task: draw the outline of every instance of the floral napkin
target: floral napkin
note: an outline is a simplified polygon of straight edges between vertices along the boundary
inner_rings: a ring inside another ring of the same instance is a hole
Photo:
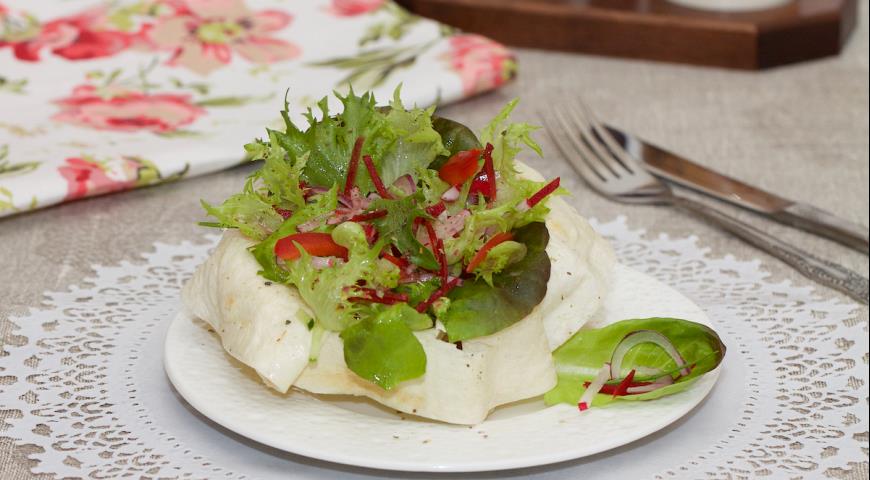
[[[157,0],[123,1],[69,0],[62,2],[0,0],[0,216],[85,197],[175,180],[233,166],[244,160],[243,144],[263,134],[265,126],[281,127],[279,110],[285,97],[295,118],[332,90],[373,90],[380,101],[388,100],[399,83],[404,103],[422,105],[449,102],[497,87],[511,78],[515,67],[512,55],[502,45],[407,13],[393,2],[382,0]]]

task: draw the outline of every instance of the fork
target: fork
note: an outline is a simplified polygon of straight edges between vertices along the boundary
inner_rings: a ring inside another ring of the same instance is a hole
[[[810,279],[839,291],[864,304],[868,304],[868,279],[840,265],[817,257],[737,219],[693,199],[675,194],[669,185],[650,174],[620,145],[582,102],[577,102],[578,109],[557,105],[552,115],[541,114],[549,134],[570,164],[591,188],[607,198],[623,203],[669,205],[688,211],[705,219],[756,247],[778,258]]]

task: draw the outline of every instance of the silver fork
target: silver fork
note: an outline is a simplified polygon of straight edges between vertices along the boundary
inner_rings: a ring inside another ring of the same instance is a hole
[[[549,133],[564,156],[589,186],[605,197],[624,203],[672,205],[695,214],[783,261],[810,279],[844,293],[863,304],[868,304],[868,279],[842,266],[820,258],[780,240],[750,225],[695,200],[675,194],[667,184],[650,174],[620,145],[582,102],[577,102],[577,108],[556,105],[553,115],[541,115]]]

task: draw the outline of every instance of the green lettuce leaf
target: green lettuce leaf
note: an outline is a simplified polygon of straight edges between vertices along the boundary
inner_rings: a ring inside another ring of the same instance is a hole
[[[426,281],[420,281],[400,284],[396,289],[397,293],[402,293],[408,295],[408,304],[415,307],[420,303],[428,299],[430,295],[436,291],[440,285],[440,280],[434,278]]]
[[[242,192],[227,198],[219,207],[200,201],[207,214],[216,218],[218,223],[207,225],[225,228],[236,228],[247,237],[256,240],[262,240],[283,223],[283,217],[275,211],[270,201],[261,194],[255,191],[253,184],[255,178],[249,178],[246,183]]]
[[[407,111],[401,100],[398,89],[396,89],[390,110],[386,115],[386,119],[396,136],[396,140],[380,163],[379,174],[386,185],[390,185],[401,176],[409,174],[416,179],[418,172],[425,169],[437,156],[447,154],[448,150],[443,146],[441,136],[433,127],[432,115],[435,110],[434,106],[427,109],[415,108]]]
[[[497,245],[490,250],[482,262],[473,271],[478,278],[482,278],[491,286],[493,285],[492,280],[493,275],[500,272],[510,265],[519,262],[525,257],[527,250],[526,244],[514,241],[506,241]]]
[[[308,157],[307,152],[295,158],[285,154],[284,150],[277,145],[275,132],[270,132],[270,143],[266,144],[258,142],[246,145],[246,149],[252,160],[263,159],[264,163],[259,170],[252,175],[252,178],[261,180],[260,192],[264,197],[268,197],[272,204],[283,209],[293,211],[303,208],[306,204],[302,190],[299,185]]]
[[[362,136],[366,139],[361,153],[370,155],[378,162],[396,140],[396,135],[389,126],[384,115],[375,110],[375,97],[370,92],[357,97],[352,91],[346,96],[335,95],[343,105],[343,112],[339,115],[331,116],[326,96],[317,103],[321,119],[317,119],[313,111],[309,109],[306,115],[308,128],[304,130],[297,127],[289,118],[286,105],[282,113],[286,128],[284,132],[269,130],[269,138],[274,138],[278,145],[292,157],[297,158],[307,154],[308,158],[303,174],[303,179],[309,184],[328,187],[344,182],[352,150],[357,138]],[[366,192],[373,190],[373,185],[365,169],[360,168],[357,177],[357,185]]]
[[[276,243],[282,238],[297,233],[297,227],[303,223],[316,218],[324,218],[332,213],[337,205],[337,185],[326,192],[316,197],[313,202],[306,205],[292,216],[281,223],[265,238],[252,248],[252,253],[262,268],[260,275],[269,280],[284,283],[290,282],[287,271],[281,266],[274,252]],[[320,226],[316,231],[323,231],[326,226]]]
[[[316,321],[328,330],[341,331],[371,314],[371,305],[360,302],[353,302],[348,299],[359,294],[353,288],[361,280],[365,281],[367,287],[390,289],[398,285],[399,269],[391,263],[378,257],[384,243],[377,243],[369,248],[361,225],[351,222],[345,222],[337,227],[331,234],[334,241],[348,249],[348,260],[344,262],[340,261],[328,268],[318,269],[313,266],[309,255],[301,247],[302,257],[286,263],[284,267],[287,273],[287,280],[296,287],[299,294],[314,314]]]
[[[417,321],[420,317],[415,317],[408,312],[418,313],[406,305],[399,304],[383,309],[377,309],[376,313],[346,328],[341,334],[344,345],[344,358],[349,369],[361,377],[378,385],[388,391],[401,382],[422,376],[426,370],[426,356],[422,346],[409,325]]]
[[[449,307],[437,316],[444,325],[450,342],[470,339],[495,333],[525,318],[542,300],[546,293],[550,272],[550,261],[545,249],[549,240],[549,234],[544,223],[532,223],[514,232],[514,241],[524,244],[526,248],[526,254],[520,261],[511,265],[492,277],[492,287],[483,279],[467,281],[447,294],[450,300]]]
[[[547,404],[563,403],[576,404],[585,390],[583,383],[592,380],[604,363],[610,362],[613,351],[617,345],[628,333],[639,330],[653,330],[661,333],[670,340],[689,365],[695,365],[688,376],[680,378],[673,384],[648,393],[614,397],[610,395],[599,394],[594,397],[593,406],[601,406],[616,401],[630,401],[649,400],[686,390],[697,379],[716,368],[724,357],[726,349],[715,331],[704,325],[686,320],[671,318],[648,318],[621,321],[598,329],[581,329],[553,353],[558,375],[558,384],[544,396]],[[666,372],[675,372],[679,367],[664,350],[654,344],[647,343],[636,346],[625,355],[619,375],[624,376],[633,368],[640,367],[654,368]]]
[[[326,97],[316,104],[321,113],[319,120],[310,109],[306,115],[309,128],[302,130],[289,119],[286,103],[283,113],[286,127],[284,132],[269,130],[270,143],[275,143],[294,159],[309,155],[301,177],[309,184],[330,187],[335,184],[344,184],[352,150],[358,136],[365,137],[361,155],[371,155],[379,174],[387,186],[404,174],[415,176],[417,171],[428,166],[437,156],[446,152],[439,135],[432,127],[432,114],[435,109],[406,109],[401,102],[397,87],[390,109],[382,109],[375,106],[374,96],[369,92],[357,97],[352,90],[345,96],[336,95],[343,107],[343,112],[331,116]],[[374,190],[374,186],[366,168],[358,168],[356,182],[364,195]]]

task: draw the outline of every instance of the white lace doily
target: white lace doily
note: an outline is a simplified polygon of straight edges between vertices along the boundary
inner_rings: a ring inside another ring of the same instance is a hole
[[[857,318],[857,305],[819,299],[812,288],[771,282],[758,261],[742,262],[731,257],[711,258],[695,239],[648,238],[619,219],[594,226],[614,244],[621,262],[672,285],[707,310],[729,350],[719,382],[704,404],[668,429],[626,447],[584,459],[521,472],[535,478],[823,478],[842,478],[855,469],[868,470],[868,326]],[[85,478],[222,478],[235,479],[369,477],[373,475],[408,477],[400,473],[375,472],[323,463],[263,447],[227,431],[198,415],[174,393],[162,369],[162,345],[165,328],[179,308],[179,287],[206,256],[209,246],[158,244],[138,262],[96,267],[92,279],[65,292],[47,293],[41,308],[12,321],[21,328],[14,333],[27,339],[22,346],[8,345],[0,360],[0,408],[21,413],[7,416],[8,425],[0,435],[41,447],[34,472]]]

